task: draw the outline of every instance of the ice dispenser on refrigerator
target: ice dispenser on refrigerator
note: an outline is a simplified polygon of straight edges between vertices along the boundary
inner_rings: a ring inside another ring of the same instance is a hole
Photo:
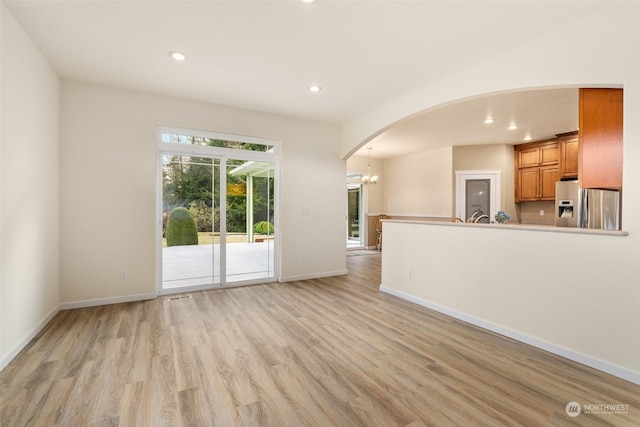
[[[616,230],[621,230],[621,192],[612,190],[590,189],[581,189],[576,181],[562,181],[556,183],[555,225],[559,227],[573,227],[593,229]]]
[[[580,189],[578,185],[578,181],[562,181],[556,183],[555,225],[559,227],[578,227],[578,214]]]

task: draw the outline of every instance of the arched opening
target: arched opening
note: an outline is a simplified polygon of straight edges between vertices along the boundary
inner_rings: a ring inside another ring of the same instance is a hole
[[[494,194],[501,202],[492,209],[509,211],[515,223],[519,217],[519,208],[514,201],[513,145],[553,138],[558,134],[575,131],[578,126],[578,88],[574,87],[534,88],[515,91],[507,91],[469,97],[441,104],[399,120],[360,144],[347,161],[347,170],[365,172],[365,156],[371,154],[381,181],[376,188],[377,198],[370,199],[366,211],[418,219],[449,220],[457,215],[460,208],[457,200],[456,171],[469,170],[490,170],[500,172],[502,179]],[[538,207],[535,212],[544,211],[551,216],[553,207]]]

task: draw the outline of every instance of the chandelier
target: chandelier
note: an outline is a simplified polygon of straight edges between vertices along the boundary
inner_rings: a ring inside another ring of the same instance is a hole
[[[377,175],[372,175],[371,168],[371,153],[372,147],[368,147],[367,149],[369,152],[369,158],[367,171],[367,175],[362,176],[361,179],[362,183],[366,185],[371,184],[376,184],[378,177]]]

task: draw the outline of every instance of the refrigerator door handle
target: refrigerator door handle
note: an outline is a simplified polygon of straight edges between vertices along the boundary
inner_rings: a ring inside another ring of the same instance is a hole
[[[588,194],[586,190],[581,188],[579,191],[579,197],[578,206],[579,204],[577,223],[579,228],[588,228]]]

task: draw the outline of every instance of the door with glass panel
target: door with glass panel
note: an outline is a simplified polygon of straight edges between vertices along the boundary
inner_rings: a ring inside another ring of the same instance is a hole
[[[161,139],[177,140],[179,144],[191,144],[199,147],[170,150],[161,143],[161,195],[162,240],[160,261],[161,267],[161,291],[173,292],[189,289],[255,283],[275,280],[276,269],[275,254],[276,162],[267,160],[270,156],[266,153],[243,152],[241,143],[232,143],[224,140],[168,134]],[[250,144],[250,149],[265,150],[260,144]],[[199,154],[188,154],[189,150]],[[218,156],[209,153],[218,152]]]
[[[358,184],[348,183],[347,186],[347,249],[363,248],[364,244],[364,219],[363,208],[362,185]]]
[[[274,162],[245,161],[236,159],[229,159],[226,163],[226,216],[225,225],[226,229],[225,252],[225,277],[226,283],[232,283],[250,280],[258,280],[274,277],[275,262],[274,193]]]
[[[177,154],[163,154],[162,159],[162,289],[171,289],[189,286],[216,285],[221,284],[220,233],[220,167],[221,159],[209,157],[196,157]]]
[[[467,218],[479,223],[489,223],[490,219],[491,205],[490,207],[491,195],[491,190],[490,179],[466,179],[466,194],[465,213]]]

